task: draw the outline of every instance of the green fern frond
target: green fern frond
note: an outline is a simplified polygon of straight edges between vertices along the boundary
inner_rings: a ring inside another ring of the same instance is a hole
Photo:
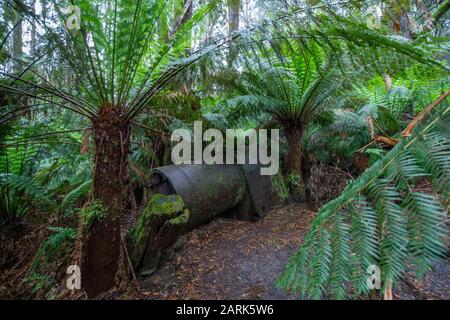
[[[448,126],[450,122],[450,109],[448,106],[436,113],[424,124],[416,128],[411,136],[402,140],[388,153],[347,186],[340,196],[322,207],[313,221],[311,227],[298,252],[289,259],[286,270],[278,281],[278,286],[290,290],[298,291],[304,296],[318,298],[329,292],[333,298],[348,298],[351,292],[358,294],[368,294],[369,290],[365,282],[368,277],[367,267],[373,264],[380,268],[383,289],[389,283],[395,284],[411,264],[418,266],[418,276],[423,275],[433,263],[446,257],[447,252],[448,230],[445,224],[447,212],[444,206],[449,201],[448,192],[450,168],[450,144]],[[426,178],[433,187],[433,191],[427,192],[415,190],[415,185]],[[330,233],[330,241],[323,241],[325,229]],[[331,251],[331,259],[321,253]],[[328,276],[317,276],[323,274]]]
[[[31,266],[30,271],[33,272],[43,263],[47,263],[54,259],[55,255],[64,250],[64,246],[68,244],[72,244],[76,238],[77,230],[72,228],[60,227],[49,227],[48,229],[53,232],[41,245],[36,253]]]

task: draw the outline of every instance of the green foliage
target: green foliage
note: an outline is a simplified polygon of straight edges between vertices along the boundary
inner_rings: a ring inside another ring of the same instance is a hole
[[[30,1],[7,1],[1,10],[0,45],[0,229],[10,221],[37,213],[36,217],[59,217],[77,212],[87,226],[106,215],[104,206],[99,201],[89,201],[83,208],[78,209],[90,195],[94,157],[90,150],[93,131],[90,124],[103,111],[111,107],[123,108],[122,120],[132,126],[126,172],[131,183],[147,183],[152,167],[168,164],[170,155],[169,133],[176,128],[189,128],[192,122],[201,119],[216,128],[273,126],[296,123],[304,128],[303,147],[321,161],[347,163],[370,139],[369,115],[375,120],[375,133],[396,136],[408,120],[448,88],[448,39],[436,38],[437,32],[423,34],[411,39],[391,34],[390,27],[372,31],[366,26],[364,5],[371,1],[325,2],[257,1],[257,7],[266,9],[261,19],[228,37],[224,26],[227,13],[218,1],[194,1],[192,16],[183,17],[185,0],[49,0],[40,2],[41,12],[35,13]],[[335,297],[345,297],[348,293],[342,284],[351,281],[362,292],[366,292],[364,267],[375,262],[382,266],[385,281],[397,280],[408,257],[413,257],[423,273],[442,249],[441,229],[430,225],[439,225],[442,214],[438,199],[448,197],[448,144],[439,138],[449,132],[446,117],[441,117],[432,128],[403,142],[390,153],[373,147],[364,151],[375,164],[337,199],[322,209],[300,254],[290,262],[290,268],[281,281],[284,287],[304,289],[308,296],[319,297],[327,290]],[[73,241],[75,229],[58,228],[40,247],[29,277],[37,290],[51,286],[54,280],[39,267],[39,260],[48,263]],[[14,16],[23,16],[24,53],[19,61],[10,55],[13,43]],[[66,30],[68,5],[75,5],[81,8],[81,30]],[[440,194],[413,191],[417,179],[430,179]],[[180,208],[178,201],[174,207],[147,209],[142,217],[157,216],[155,212],[170,214]],[[143,219],[132,232],[141,240],[148,233]],[[169,223],[185,223],[189,217],[187,210],[181,210]],[[448,0],[432,13],[441,20],[448,7]],[[287,197],[283,182],[273,178],[281,197]],[[287,181],[293,190],[298,184],[297,178],[290,174]],[[393,78],[392,88],[387,90],[384,78],[387,73]],[[17,74],[12,66],[20,63],[23,73]],[[35,31],[36,48],[30,33]],[[237,55],[229,61],[230,52]]]
[[[0,222],[2,226],[17,218],[23,218],[29,210],[46,208],[46,213],[57,212],[69,214],[74,210],[76,200],[87,195],[91,182],[91,165],[89,161],[67,155],[59,150],[60,154],[68,158],[54,161],[47,158],[53,156],[55,148],[48,148],[43,142],[38,149],[26,143],[15,147],[4,148],[3,153],[0,157]],[[61,200],[58,206],[57,200]]]
[[[58,206],[57,211],[66,215],[70,215],[77,206],[77,202],[81,200],[86,199],[91,189],[92,181],[91,163],[90,161],[78,156],[74,157],[63,153],[66,158],[59,159],[51,164],[42,167],[36,174],[37,178],[46,183],[46,187],[52,195],[57,197],[58,201]]]
[[[292,172],[287,174],[286,179],[287,185],[289,190],[295,190],[299,185],[298,179],[295,173]]]
[[[92,182],[91,180],[87,180],[66,194],[61,202],[61,209],[65,212],[67,213],[74,205],[75,201],[82,198],[82,197],[86,196],[91,188]]]
[[[289,196],[289,192],[288,187],[284,178],[280,171],[279,173],[270,177],[271,181],[273,187],[276,192],[279,199],[279,203],[282,204],[287,200]]]
[[[10,221],[23,216],[32,208],[44,203],[49,203],[48,195],[44,186],[39,181],[34,178],[35,169],[37,162],[37,157],[38,153],[36,149],[32,148],[21,147],[19,148],[9,148],[5,150],[3,155],[0,155],[0,225],[1,227]]]
[[[449,80],[436,70],[434,75],[425,74],[422,79],[418,74],[418,70],[425,71],[416,65],[406,70],[404,74],[392,79],[392,87],[388,91],[384,78],[377,76],[370,79],[368,83],[360,82],[354,85],[352,90],[346,93],[348,98],[344,98],[349,107],[354,106],[355,111],[349,108],[333,110],[331,123],[316,120],[305,132],[303,142],[305,149],[317,159],[324,162],[348,163],[352,161],[356,151],[365,146],[371,141],[371,129],[375,136],[399,137],[400,133],[412,119],[415,113],[422,111],[424,107],[431,103],[448,87],[444,86]],[[369,157],[370,165],[380,158],[384,151],[374,146],[363,152]]]
[[[48,274],[50,268],[49,265],[56,262],[56,260],[61,258],[70,253],[70,251],[76,239],[77,230],[72,228],[60,227],[49,227],[48,229],[53,232],[40,246],[33,259],[30,269],[29,275],[24,279],[24,283],[28,283],[32,286],[31,293],[36,294],[43,291],[47,291],[55,284],[55,280],[52,276]]]
[[[38,293],[42,290],[48,289],[51,285],[53,285],[55,281],[52,277],[42,274],[35,272],[31,272],[28,276],[28,277],[24,279],[24,282],[32,285],[31,293],[34,294]]]
[[[98,221],[102,219],[106,216],[106,211],[103,205],[100,200],[92,200],[90,201],[84,205],[84,207],[79,210],[79,216],[87,230],[88,230],[92,223],[97,220]]]
[[[237,97],[227,100],[228,105],[232,108],[237,108],[242,113],[247,115],[266,113],[283,125],[288,123],[295,122],[302,126],[314,121],[317,116],[325,111],[337,106],[339,102],[335,98],[337,91],[343,88],[347,78],[343,74],[339,78],[336,71],[324,57],[325,53],[316,47],[312,46],[314,50],[296,52],[301,48],[294,48],[294,43],[288,42],[282,53],[284,58],[274,58],[247,71],[243,74],[240,87],[241,94]]]
[[[55,12],[56,20],[52,26],[42,20],[42,16],[34,14],[32,8],[24,6],[22,14],[33,24],[42,29],[47,46],[53,48],[70,71],[75,83],[74,88],[67,88],[48,78],[32,62],[27,69],[29,71],[19,77],[5,73],[8,77],[16,80],[23,88],[6,84],[0,86],[3,90],[48,102],[48,95],[53,96],[52,104],[70,110],[92,120],[100,110],[112,106],[125,108],[129,120],[148,106],[150,102],[167,84],[168,80],[173,78],[191,63],[200,58],[201,54],[186,59],[185,54],[189,44],[191,31],[215,6],[217,1],[210,1],[196,10],[191,17],[181,24],[174,23],[179,17],[174,15],[174,8],[179,6],[179,0],[126,1],[122,0],[94,1],[87,0],[67,1],[52,1],[52,8]],[[67,30],[66,23],[69,16],[65,9],[71,5],[79,6],[81,12],[80,29]],[[44,55],[39,60],[39,65],[54,57]],[[166,29],[168,21],[173,22],[173,28]],[[39,84],[45,78],[46,86]],[[25,76],[33,76],[32,80],[27,80]]]
[[[365,145],[370,142],[370,130],[364,117],[350,110],[343,110],[339,109],[334,111],[332,122],[323,124],[317,122],[308,127],[304,135],[304,143],[305,149],[317,159],[324,162],[331,162],[333,161],[337,163],[341,162],[350,161],[356,151]]]
[[[368,156],[369,162],[369,166],[376,162],[378,160],[382,158],[386,153],[386,151],[380,148],[366,148],[368,149],[364,150],[364,154]]]
[[[72,228],[58,227],[49,227],[48,229],[54,233],[48,237],[48,239],[43,242],[36,253],[31,266],[31,271],[35,271],[42,263],[48,263],[52,261],[57,254],[62,252],[63,250],[67,250],[67,246],[73,244],[76,238],[77,230]]]
[[[388,284],[397,282],[409,263],[416,265],[421,276],[434,262],[446,258],[447,250],[448,232],[445,222],[448,216],[444,207],[449,199],[450,164],[449,143],[450,108],[446,106],[423,125],[415,129],[412,136],[403,139],[388,153],[347,186],[340,196],[322,207],[313,221],[310,229],[298,252],[289,261],[286,270],[278,281],[278,286],[291,290],[298,291],[304,296],[319,298],[328,293],[335,298],[344,298],[349,296],[351,291],[356,295],[369,293],[366,281],[368,275],[366,271],[369,265],[374,264],[380,266],[383,288]],[[416,190],[415,186],[423,180],[429,181],[434,189],[430,192]]]

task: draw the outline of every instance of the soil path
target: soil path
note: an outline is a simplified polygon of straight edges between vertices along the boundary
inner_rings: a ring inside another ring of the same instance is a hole
[[[275,282],[283,270],[288,258],[297,250],[307,230],[314,215],[306,204],[297,204],[274,210],[268,214],[265,219],[257,222],[248,222],[222,218],[215,219],[212,223],[197,229],[185,235],[182,239],[183,245],[165,265],[152,276],[141,279],[140,284],[149,299],[288,299],[293,298],[275,287]]]
[[[275,287],[275,281],[283,271],[288,258],[296,252],[309,227],[314,215],[306,204],[296,204],[271,211],[266,218],[257,222],[247,222],[224,218],[220,218],[183,236],[180,241],[182,245],[155,274],[139,279],[142,298],[153,299],[294,299],[296,298]],[[394,299],[450,299],[450,262],[446,261],[435,265],[421,282],[414,279],[414,272],[410,271],[404,275],[403,279],[394,290]]]

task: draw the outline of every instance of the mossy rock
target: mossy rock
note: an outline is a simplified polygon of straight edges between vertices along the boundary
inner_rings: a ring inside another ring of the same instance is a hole
[[[159,234],[160,229],[166,221],[174,225],[183,225],[189,220],[189,210],[185,208],[184,200],[178,195],[170,195],[154,194],[148,204],[129,233],[128,240],[130,255],[133,265],[137,268],[142,260],[148,247],[152,247],[153,244],[147,243],[150,239],[154,240]]]

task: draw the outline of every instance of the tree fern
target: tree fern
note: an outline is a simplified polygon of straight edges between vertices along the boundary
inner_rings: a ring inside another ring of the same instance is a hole
[[[4,154],[0,156],[0,227],[11,220],[23,216],[30,208],[45,204],[51,204],[51,199],[48,199],[48,194],[44,185],[34,177],[38,160],[38,152],[35,147],[21,146],[16,148],[4,148]]]
[[[305,296],[318,298],[328,292],[335,298],[349,297],[351,293],[358,294],[369,294],[369,289],[366,283],[368,277],[367,268],[373,264],[380,268],[383,288],[391,283],[396,284],[410,263],[418,266],[419,276],[431,267],[432,263],[446,257],[447,251],[448,232],[445,222],[447,215],[448,193],[450,182],[450,145],[449,141],[450,107],[446,106],[434,115],[424,125],[417,127],[411,136],[403,139],[388,153],[347,186],[340,196],[322,207],[313,221],[310,229],[298,252],[289,260],[286,270],[278,281],[279,286],[290,290],[299,291]],[[414,189],[417,183],[425,180],[430,181],[434,191],[427,192]]]
[[[47,202],[47,195],[44,187],[39,184],[36,180],[29,176],[12,174],[13,173],[0,173],[0,188],[1,192],[0,199],[0,209],[1,213],[0,218],[1,222],[7,221],[8,218],[13,217],[19,217],[26,213],[26,212],[32,205],[36,206],[45,202]]]
[[[332,113],[331,123],[328,123],[329,120],[324,123],[319,122],[312,125],[307,128],[304,137],[304,142],[305,149],[313,155],[317,159],[321,161],[328,162],[333,160],[337,162],[344,160],[350,160],[356,151],[365,145],[370,142],[370,130],[365,118],[354,112],[347,110],[337,109]]]

